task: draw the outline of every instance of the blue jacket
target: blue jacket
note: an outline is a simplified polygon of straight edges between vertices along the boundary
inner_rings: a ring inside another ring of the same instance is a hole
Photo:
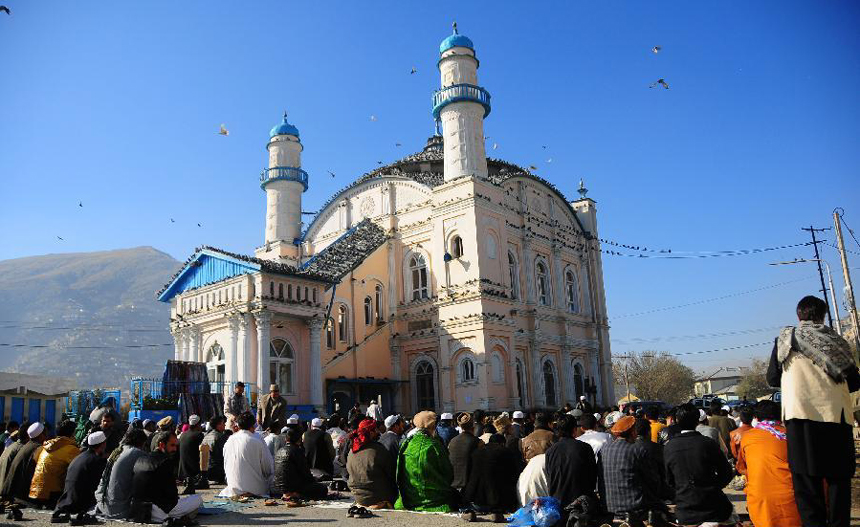
[[[441,425],[437,427],[437,433],[441,440],[442,439],[444,445],[447,447],[450,441],[460,433],[454,427],[450,426],[445,426]]]

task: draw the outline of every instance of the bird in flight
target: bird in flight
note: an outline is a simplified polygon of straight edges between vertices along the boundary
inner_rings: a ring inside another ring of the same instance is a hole
[[[401,147],[402,145],[402,144],[398,142],[399,143],[395,143],[396,148],[397,147]]]
[[[378,120],[377,119],[375,115],[371,115],[370,117],[370,121],[374,122]]]
[[[498,148],[498,144],[497,143],[493,143],[492,149],[495,150]]]
[[[222,136],[227,136],[229,135],[229,131],[226,129],[224,124],[222,124],[220,125],[220,129],[217,133]]]
[[[203,227],[202,226],[200,223],[197,223],[198,228],[199,227]]]
[[[664,88],[668,90],[669,86],[667,82],[662,78],[660,78],[655,82],[650,85],[649,88],[654,88],[658,86],[662,86]]]
[[[327,171],[331,176],[333,179],[335,176],[335,174],[331,171]]]
[[[548,147],[546,145],[542,145],[542,149],[546,149]]]
[[[171,223],[175,223],[175,220],[172,218],[170,218]]]
[[[546,162],[548,163],[552,163],[552,158],[548,158]]]
[[[383,163],[383,161],[377,161],[378,165],[382,165]]]
[[[83,208],[81,207],[83,207],[82,202],[79,202],[79,207]]]
[[[58,240],[63,241],[65,240],[61,237],[59,236],[58,236],[57,235]]]
[[[537,167],[533,165],[530,165],[529,168],[529,170],[534,171],[538,170],[537,169]]]
[[[418,70],[414,67],[412,67],[410,73],[411,74],[415,74],[417,71]]]
[[[0,5],[0,12],[4,12],[8,15],[11,15],[11,11],[10,10],[7,6],[3,5]]]
[[[662,47],[660,46],[655,46],[651,48],[651,50],[654,54],[658,54],[662,49]]]

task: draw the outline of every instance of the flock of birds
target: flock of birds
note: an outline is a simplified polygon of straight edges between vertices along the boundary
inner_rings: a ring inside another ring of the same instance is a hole
[[[664,78],[660,78],[649,86],[649,88],[661,87],[667,90],[669,89],[669,85]],[[223,123],[221,123],[219,130],[214,133],[223,137],[227,137],[231,134]],[[662,47],[658,45],[651,48],[650,51],[656,55],[662,51]],[[4,5],[0,5],[0,12],[4,12],[8,15],[12,15],[10,9]],[[538,167],[534,165],[529,165],[528,169],[533,172],[538,170]],[[378,122],[377,116],[372,114],[370,117],[370,122]],[[413,66],[410,71],[410,75],[414,75],[418,70]],[[499,146],[495,141],[492,145],[492,150],[497,150]],[[327,170],[328,174],[333,178],[337,177],[334,172]],[[545,160],[547,164],[552,163],[552,156]],[[395,147],[400,147],[403,145],[399,142],[395,142]],[[58,240],[64,241],[64,237],[56,236]],[[383,161],[376,161],[379,166],[383,165]],[[175,218],[170,218],[170,223],[175,223]],[[484,139],[486,141],[492,138],[489,136],[485,136]],[[542,145],[543,150],[547,149],[547,145]],[[197,222],[197,226],[202,228],[202,224]],[[82,202],[79,202],[79,207],[83,208]],[[310,214],[303,211],[302,214]]]

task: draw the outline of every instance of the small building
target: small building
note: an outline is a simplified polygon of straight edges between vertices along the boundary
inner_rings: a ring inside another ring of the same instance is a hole
[[[696,380],[694,386],[694,392],[696,397],[700,397],[710,394],[716,394],[727,400],[736,397],[728,397],[736,395],[735,390],[742,377],[748,373],[749,367],[722,367],[708,375],[704,375]]]
[[[64,399],[75,386],[77,381],[9,372],[0,372],[0,421],[5,423],[13,420],[19,423],[25,422],[32,423],[38,421],[48,423],[54,431],[62,414]]]

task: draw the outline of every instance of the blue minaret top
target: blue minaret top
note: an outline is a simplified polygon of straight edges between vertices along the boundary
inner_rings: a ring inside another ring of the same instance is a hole
[[[287,113],[285,110],[283,118],[283,122],[277,125],[270,130],[270,139],[278,135],[291,135],[299,137],[299,132],[297,128],[293,125],[288,122],[287,117]]]
[[[464,47],[474,51],[474,46],[472,41],[464,35],[458,34],[456,21],[453,24],[453,34],[443,40],[440,45],[440,54],[441,54],[450,49],[456,47]]]

